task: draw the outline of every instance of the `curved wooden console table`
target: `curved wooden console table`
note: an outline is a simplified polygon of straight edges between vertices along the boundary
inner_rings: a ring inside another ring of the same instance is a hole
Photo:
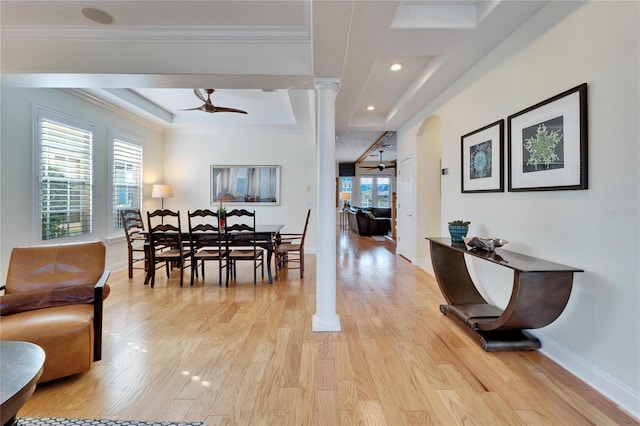
[[[557,319],[567,305],[571,291],[574,272],[585,272],[579,269],[500,249],[493,252],[475,249],[469,250],[464,243],[452,243],[449,238],[429,238],[432,262],[438,285],[448,304],[440,306],[441,312],[461,322],[479,341],[485,351],[534,350],[541,347],[540,341],[534,337],[526,334],[522,330],[544,327]],[[512,269],[514,273],[513,290],[507,306],[504,310],[488,303],[477,290],[468,272],[464,258],[466,254]]]

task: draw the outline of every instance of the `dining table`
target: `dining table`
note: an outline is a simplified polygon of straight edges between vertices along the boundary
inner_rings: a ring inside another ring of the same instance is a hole
[[[282,224],[257,224],[255,228],[256,245],[264,249],[267,253],[267,272],[269,284],[273,283],[271,264],[271,260],[275,249],[275,241],[284,225]],[[228,233],[229,244],[232,246],[246,246],[247,236],[252,232],[244,231],[233,231]],[[145,245],[145,253],[146,263],[148,266],[144,284],[148,284],[151,279],[153,273],[155,273],[155,269],[150,260],[150,253],[148,241]],[[185,242],[192,240],[188,231],[182,231],[182,240]],[[148,236],[148,231],[144,230],[143,234]],[[198,238],[198,233],[194,233],[194,238]]]

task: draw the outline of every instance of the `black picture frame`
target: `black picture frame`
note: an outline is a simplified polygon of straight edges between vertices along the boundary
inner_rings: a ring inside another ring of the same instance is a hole
[[[461,193],[504,192],[504,119],[499,120],[467,134],[461,136]]]
[[[509,177],[508,192],[527,191],[588,190],[588,128],[587,83],[584,83],[532,106],[508,117],[508,171]]]

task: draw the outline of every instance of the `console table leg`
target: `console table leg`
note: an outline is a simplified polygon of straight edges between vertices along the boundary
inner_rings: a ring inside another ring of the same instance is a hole
[[[538,350],[541,346],[541,342],[536,338],[519,329],[509,330],[484,331],[471,328],[469,325],[452,310],[450,305],[440,305],[440,311],[446,316],[457,322],[461,327],[465,331],[480,344],[483,349],[488,352],[523,350]]]

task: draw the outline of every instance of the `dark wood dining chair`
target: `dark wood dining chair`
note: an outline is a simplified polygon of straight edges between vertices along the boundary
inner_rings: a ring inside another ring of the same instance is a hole
[[[205,277],[205,261],[217,261],[219,273],[219,286],[221,286],[222,280],[222,271],[225,270],[226,284],[227,288],[229,284],[229,277],[227,257],[229,251],[224,239],[223,227],[221,230],[218,213],[208,209],[199,209],[188,213],[191,265],[191,285],[193,285],[198,267],[200,264],[203,281]]]
[[[183,286],[184,267],[190,266],[188,262],[190,252],[184,248],[182,236],[182,232],[179,211],[175,212],[167,209],[161,209],[153,212],[147,212],[148,223],[149,251],[150,261],[148,267],[153,269],[157,263],[164,263],[166,271],[167,278],[170,278],[170,273],[174,264],[180,269],[180,286]],[[150,287],[153,288],[155,280],[155,269],[151,274],[151,278]]]
[[[127,243],[128,255],[128,277],[130,280],[133,276],[133,269],[147,269],[147,264],[144,247],[146,239],[144,232],[144,223],[139,209],[126,209],[120,211],[120,216]],[[137,262],[144,262],[144,267],[133,267]]]
[[[288,269],[300,269],[300,278],[303,278],[304,270],[304,245],[311,212],[310,208],[307,213],[304,228],[302,234],[287,233],[283,233],[276,237],[275,259],[276,267],[276,278],[279,270]]]
[[[228,255],[229,268],[229,272],[233,274],[233,278],[236,278],[237,261],[249,261],[253,262],[254,287],[256,286],[257,280],[257,269],[261,268],[262,279],[264,279],[264,252],[262,248],[257,245],[255,229],[255,211],[251,212],[244,209],[235,209],[226,213],[225,227],[226,243],[232,246]],[[240,246],[242,248],[234,248]]]

